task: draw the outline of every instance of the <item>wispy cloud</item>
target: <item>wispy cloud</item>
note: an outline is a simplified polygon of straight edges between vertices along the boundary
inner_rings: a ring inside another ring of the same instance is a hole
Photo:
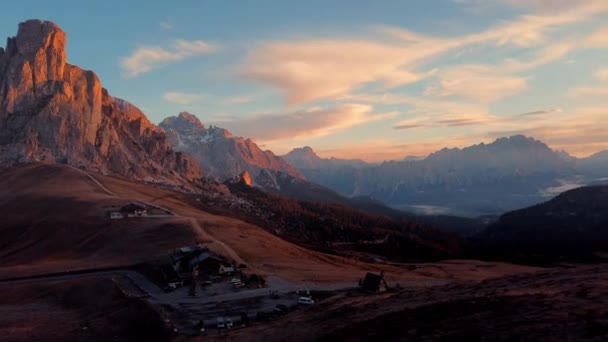
[[[249,96],[233,96],[224,101],[228,104],[235,104],[233,105],[245,104],[250,103],[254,101],[254,98]]]
[[[462,71],[454,70],[444,76],[435,87],[436,94],[448,96],[454,95],[475,98],[488,102],[516,93],[526,88],[526,78],[509,74],[530,69],[563,57],[576,46],[569,41],[556,41],[549,44],[549,34],[558,28],[579,22],[608,11],[608,1],[577,1],[557,11],[540,11],[544,8],[539,2],[539,12],[533,15],[523,15],[516,19],[502,23],[483,31],[449,38],[427,36],[396,27],[374,27],[373,31],[380,35],[374,39],[317,39],[267,42],[256,46],[249,54],[241,71],[244,77],[270,85],[284,92],[288,104],[293,105],[324,99],[333,99],[345,96],[358,87],[369,85],[382,89],[388,89],[420,81],[432,76],[442,76],[441,72],[425,66],[436,57],[441,56],[450,51],[476,45],[485,45],[501,48],[514,47],[538,50],[530,61],[509,60],[502,65],[507,71],[499,73],[491,66],[484,66],[485,70],[468,70],[469,74],[454,74]]]
[[[158,46],[153,46],[141,47],[137,49],[130,55],[121,60],[120,65],[123,71],[122,73],[123,77],[132,78],[148,72],[155,68],[165,64],[178,62],[190,57],[210,54],[216,50],[216,47],[206,42],[199,40],[187,41],[189,40],[178,39],[173,42],[170,48]]]
[[[604,69],[597,70],[595,74],[595,77],[601,80],[608,80],[608,68],[604,68]]]
[[[528,112],[520,114],[517,116],[522,117],[541,116],[554,113],[560,113],[564,111],[560,108],[548,108],[550,109],[545,109]]]
[[[217,125],[228,128],[236,134],[253,138],[261,142],[269,142],[290,139],[305,139],[327,135],[331,133],[366,123],[394,117],[396,112],[374,113],[373,106],[357,104],[348,104],[330,108],[317,108],[301,110],[289,113],[271,113],[258,115],[234,121],[216,122]]]
[[[242,72],[245,77],[275,86],[286,93],[288,104],[294,105],[330,97],[337,97],[348,93],[357,85],[380,81],[386,88],[415,82],[428,76],[430,72],[419,72],[402,67],[445,49],[438,45],[427,45],[416,50],[393,46],[377,42],[361,40],[310,40],[297,42],[279,42],[264,44],[252,51]]]
[[[605,26],[592,33],[584,42],[585,45],[590,48],[604,48],[608,47],[608,26]]]
[[[174,27],[172,23],[168,20],[163,20],[165,21],[161,21],[160,24],[159,24],[162,29],[167,30],[172,30]]]
[[[589,97],[601,97],[605,98],[608,97],[608,86],[579,86],[570,91],[569,95],[576,98]]]
[[[174,92],[167,92],[163,94],[163,97],[166,101],[182,105],[187,105],[192,104],[198,102],[204,98],[201,94],[190,93]]]
[[[527,87],[526,77],[512,76],[501,72],[490,66],[480,65],[469,65],[450,68],[440,72],[439,81],[430,87],[425,91],[425,95],[436,96],[458,96],[476,100],[482,102],[489,103],[512,95],[522,91]]]

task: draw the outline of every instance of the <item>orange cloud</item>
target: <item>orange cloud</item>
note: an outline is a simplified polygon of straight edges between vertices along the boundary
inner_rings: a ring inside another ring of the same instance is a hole
[[[217,122],[216,124],[229,129],[238,135],[252,138],[261,143],[266,143],[284,140],[300,140],[323,136],[355,126],[370,122],[391,118],[395,116],[397,112],[373,113],[373,107],[369,105],[353,104],[346,104],[333,108],[315,108],[297,111],[290,113],[277,113],[263,114],[234,121]]]
[[[596,78],[600,79],[601,80],[608,80],[608,67],[607,69],[603,69],[597,70],[597,72],[595,74]]]

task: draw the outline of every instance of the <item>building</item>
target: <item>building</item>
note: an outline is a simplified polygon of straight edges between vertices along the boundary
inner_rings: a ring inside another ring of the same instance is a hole
[[[110,215],[110,219],[124,219],[125,216],[124,215],[122,212],[111,212]]]
[[[225,275],[229,275],[234,273],[235,272],[235,268],[231,266],[229,266],[221,265],[219,270],[219,274]]]
[[[134,217],[144,217],[148,216],[148,212],[146,207],[143,205],[136,203],[131,203],[127,205],[126,205],[121,208],[121,212],[126,214],[126,216],[131,218]]]
[[[378,275],[379,274],[373,274],[368,272],[365,277],[361,282],[361,287],[363,291],[370,293],[376,293],[383,292],[388,290],[388,286],[384,278],[384,272],[382,272]]]
[[[146,209],[142,209],[144,210],[135,210],[132,212],[130,212],[126,215],[131,218],[134,217],[144,217],[148,216],[148,213]]]
[[[224,260],[211,254],[208,249],[198,246],[193,246],[191,247],[183,247],[178,249],[171,255],[170,260],[171,265],[176,274],[182,279],[191,278],[193,270],[198,269],[198,272],[202,275],[216,275],[221,273],[221,270],[225,263]]]

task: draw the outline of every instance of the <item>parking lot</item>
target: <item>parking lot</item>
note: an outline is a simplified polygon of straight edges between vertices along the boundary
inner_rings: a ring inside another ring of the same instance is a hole
[[[299,297],[306,296],[305,291],[302,287],[274,277],[269,277],[266,287],[261,288],[235,287],[232,281],[232,277],[224,277],[219,281],[208,284],[197,284],[197,296],[190,296],[190,286],[186,285],[169,292],[161,293],[151,296],[146,300],[158,308],[169,324],[177,329],[178,333],[191,334],[200,334],[201,321],[206,331],[218,331],[217,322],[219,317],[225,322],[230,319],[233,323],[233,328],[237,328],[249,323],[269,320],[279,315],[285,314],[299,307],[304,307],[308,305],[298,303]]]

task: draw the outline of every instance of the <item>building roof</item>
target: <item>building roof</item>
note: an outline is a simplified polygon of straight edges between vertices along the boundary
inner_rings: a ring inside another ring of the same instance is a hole
[[[382,283],[386,284],[384,280],[384,274],[382,273],[378,275],[377,274],[373,274],[368,272],[365,277],[363,281],[362,286],[363,290],[369,292],[378,292]]]

